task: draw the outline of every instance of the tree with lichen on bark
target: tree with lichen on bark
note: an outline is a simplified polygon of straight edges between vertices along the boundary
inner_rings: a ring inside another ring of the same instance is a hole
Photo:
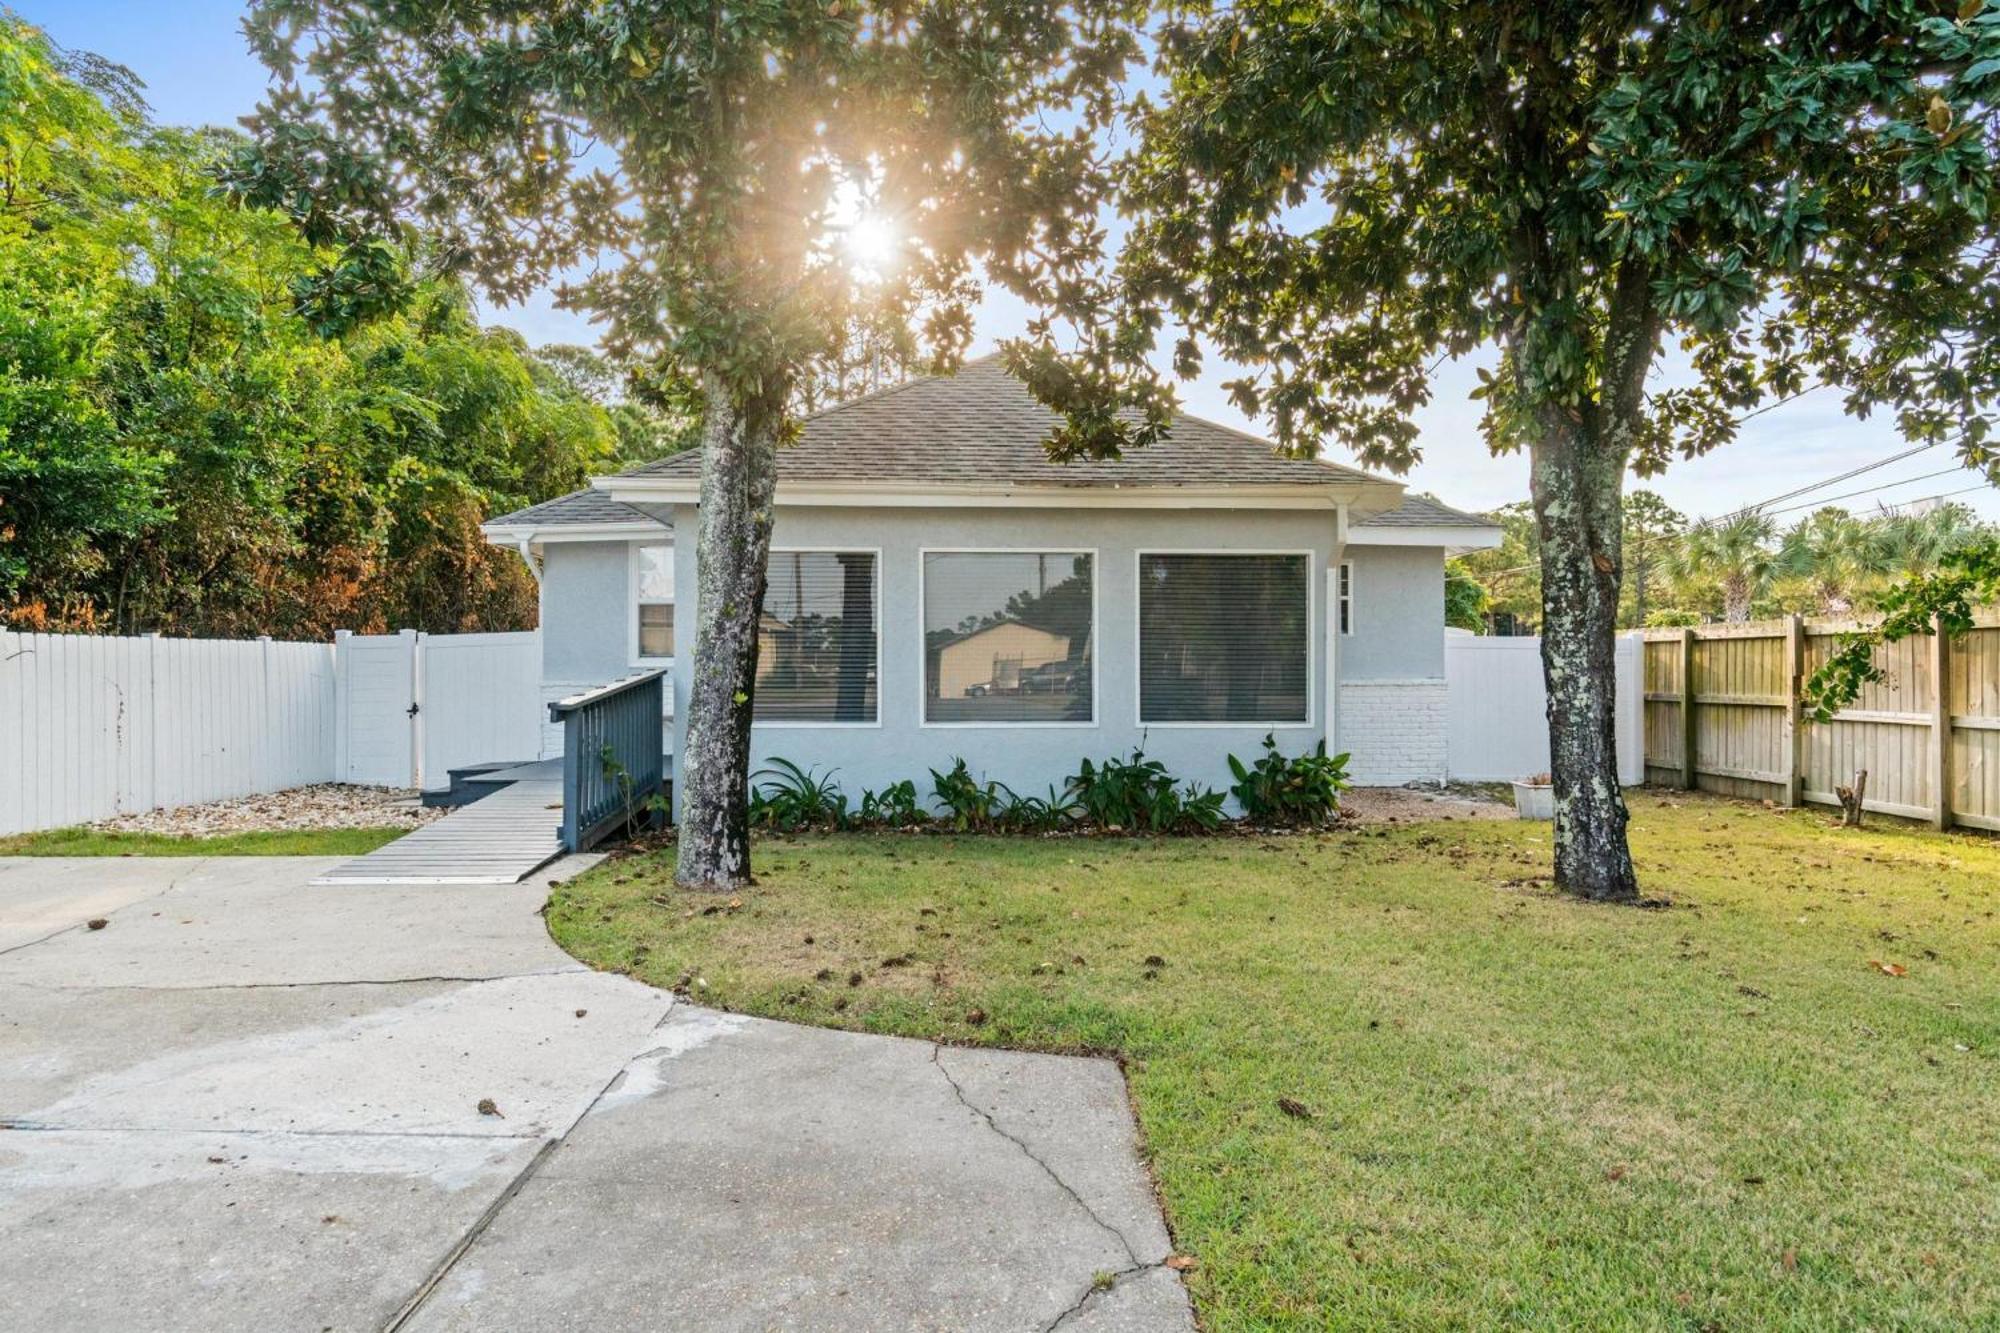
[[[428,263],[467,275],[498,300],[518,301],[557,280],[559,301],[602,322],[607,355],[698,386],[702,417],[693,680],[677,774],[681,805],[678,877],[689,886],[724,888],[748,881],[747,773],[758,629],[772,521],[776,449],[794,430],[798,390],[861,344],[942,371],[963,356],[981,275],[1061,319],[1077,316],[1078,273],[1102,240],[1094,220],[1105,180],[1096,137],[1135,45],[1124,6],[1067,0],[726,4],[718,0],[464,0],[254,0],[245,30],[276,80],[230,183],[247,200],[289,209],[311,240],[356,253],[420,224]],[[350,264],[321,274],[320,286],[374,296],[380,265]]]
[[[1628,469],[1644,476],[1728,442],[1745,414],[1825,384],[1841,392],[1850,413],[1889,408],[1912,439],[1953,439],[1967,464],[1990,466],[1989,411],[2000,373],[2000,275],[1991,227],[1995,106],[2000,104],[2000,7],[1972,0],[1942,14],[1934,0],[1803,0],[1792,4],[1242,0],[1175,9],[1158,41],[1163,95],[1141,109],[1124,204],[1134,223],[1118,274],[1123,306],[1077,348],[1042,339],[1014,356],[1045,401],[1076,414],[1069,450],[1104,454],[1144,441],[1108,411],[1118,400],[1144,407],[1144,429],[1156,430],[1166,399],[1144,364],[1159,329],[1178,321],[1177,373],[1199,369],[1203,340],[1250,371],[1230,386],[1241,409],[1268,418],[1284,448],[1309,455],[1326,439],[1349,444],[1367,464],[1404,470],[1421,457],[1414,420],[1441,359],[1496,347],[1498,364],[1477,390],[1490,449],[1528,452],[1541,562],[1543,651],[1556,799],[1555,879],[1570,894],[1624,902],[1639,897],[1615,763],[1613,635],[1623,569],[1620,494]],[[1694,374],[1670,388],[1650,380],[1666,339],[1678,339]]]

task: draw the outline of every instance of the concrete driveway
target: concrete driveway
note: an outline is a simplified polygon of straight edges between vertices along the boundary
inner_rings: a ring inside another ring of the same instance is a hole
[[[300,858],[0,860],[0,1329],[1192,1329],[1188,1307],[1135,1146],[1121,1075],[1109,1062],[953,1049],[725,1016],[577,964],[549,942],[539,916],[545,880],[508,887],[308,886],[335,862]]]

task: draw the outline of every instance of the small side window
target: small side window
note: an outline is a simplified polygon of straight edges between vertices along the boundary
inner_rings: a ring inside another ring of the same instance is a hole
[[[675,621],[673,547],[665,544],[649,544],[637,547],[634,557],[635,657],[643,661],[671,660],[675,654]]]
[[[1338,568],[1338,625],[1340,634],[1349,636],[1353,631],[1353,567],[1351,562],[1342,562]]]

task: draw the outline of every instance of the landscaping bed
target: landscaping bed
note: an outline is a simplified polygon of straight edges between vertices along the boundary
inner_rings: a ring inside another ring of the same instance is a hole
[[[671,847],[616,858],[553,891],[549,926],[576,956],[726,1008],[807,1022],[969,1043],[1119,1054],[1125,1061],[1141,1130],[1206,1329],[1306,1326],[1966,1327],[2000,1310],[2000,1067],[2000,848],[1987,840],[1900,827],[1833,830],[1824,816],[1684,795],[1634,794],[1633,846],[1657,912],[1581,904],[1550,892],[1548,825],[1454,818],[1225,839],[820,835],[760,840],[757,886],[734,896],[683,893],[671,886]]]
[[[444,816],[449,811],[424,807],[415,791],[339,783],[320,783],[278,791],[185,806],[127,814],[88,826],[99,832],[204,837],[226,834],[291,830],[382,829],[410,830]]]
[[[329,783],[187,806],[135,813],[88,825],[0,837],[0,855],[84,856],[113,855],[282,855],[361,856],[449,812],[423,807],[413,791]]]

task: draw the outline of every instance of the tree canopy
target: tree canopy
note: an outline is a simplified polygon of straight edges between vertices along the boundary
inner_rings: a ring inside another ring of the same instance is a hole
[[[274,81],[231,179],[244,198],[289,211],[309,241],[343,249],[325,284],[369,291],[375,256],[421,232],[423,264],[511,298],[557,280],[559,300],[602,321],[606,353],[699,389],[702,461],[692,679],[677,764],[682,882],[724,888],[748,877],[747,770],[758,633],[775,495],[775,453],[817,385],[838,381],[840,367],[887,361],[948,367],[963,354],[984,278],[1056,314],[1081,315],[1101,240],[1096,210],[1109,184],[1096,136],[1109,117],[1116,81],[1136,50],[1129,4],[1048,0],[728,5],[671,0],[472,0],[447,6],[376,0],[256,0],[245,28]]]
[[[1094,133],[1108,112],[1111,81],[1135,48],[1110,6],[1061,4],[732,6],[651,2],[384,6],[375,0],[259,0],[246,26],[275,83],[233,177],[244,197],[291,211],[309,240],[343,246],[351,264],[415,226],[428,238],[425,261],[507,299],[556,281],[561,302],[604,320],[606,353],[669,372],[714,375],[742,400],[789,393],[857,364],[857,345],[902,364],[948,364],[965,350],[980,276],[1060,305],[1077,255],[1094,251],[1092,203],[1102,191]],[[848,241],[863,224],[883,227],[881,254],[861,264]]]
[[[1403,469],[1420,457],[1415,419],[1441,360],[1496,347],[1498,365],[1479,388],[1488,445],[1530,454],[1557,802],[1556,879],[1565,889],[1607,899],[1636,899],[1613,743],[1611,635],[1622,594],[1622,479],[1725,444],[1746,412],[1827,384],[1854,414],[1890,410],[1910,439],[1951,439],[1969,465],[1991,466],[1991,411],[2000,370],[2000,271],[1990,226],[2000,9],[1975,0],[1942,14],[1931,0],[1804,0],[1790,5],[1308,0],[1245,0],[1176,10],[1158,40],[1164,93],[1140,109],[1123,202],[1133,222],[1114,288],[1117,316],[1095,322],[1067,358],[1052,334],[1015,353],[1034,387],[1077,423],[1059,448],[1101,454],[1145,442],[1165,407],[1144,360],[1164,333],[1185,376],[1210,347],[1246,370],[1230,390],[1296,453],[1340,440],[1373,465]],[[1694,373],[1688,384],[1657,386],[1650,377],[1667,339],[1677,340]],[[1148,410],[1122,419],[1108,409],[1121,398]]]
[[[401,285],[401,303],[331,327],[323,280],[340,256],[311,247],[283,215],[218,198],[216,169],[244,146],[239,135],[153,126],[129,74],[59,49],[23,23],[0,20],[0,607],[17,627],[319,638],[337,628],[499,629],[533,625],[534,588],[515,556],[484,545],[476,526],[488,514],[564,493],[629,446],[592,386],[575,383],[510,332],[481,328],[461,287],[442,278]]]

